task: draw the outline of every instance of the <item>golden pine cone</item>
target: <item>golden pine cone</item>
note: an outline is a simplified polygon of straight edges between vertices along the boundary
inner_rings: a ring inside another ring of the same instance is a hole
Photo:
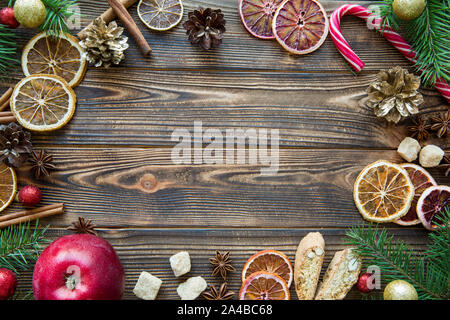
[[[100,18],[95,19],[92,26],[86,31],[86,38],[79,44],[85,49],[86,58],[90,64],[94,64],[96,68],[103,65],[106,69],[112,64],[118,65],[125,57],[124,51],[129,47],[128,42],[128,37],[122,36],[124,28],[118,26],[115,20],[108,25]]]
[[[377,76],[377,80],[372,83],[367,90],[369,98],[368,105],[373,108],[376,116],[385,118],[387,121],[397,123],[411,115],[419,113],[419,107],[423,102],[423,96],[418,90],[420,86],[420,78],[397,66],[388,70],[382,70]]]

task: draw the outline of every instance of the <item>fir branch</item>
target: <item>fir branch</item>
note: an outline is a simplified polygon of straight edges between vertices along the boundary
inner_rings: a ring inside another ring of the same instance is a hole
[[[401,21],[398,19],[393,10],[392,3],[393,5],[393,0],[382,0],[382,3],[374,5],[373,8],[377,8],[379,12],[373,11],[373,12],[380,16],[382,19],[382,29],[386,26],[388,26],[393,29],[395,30],[399,30]]]
[[[60,33],[69,33],[69,30],[67,26],[67,21],[75,12],[70,10],[70,7],[75,4],[76,4],[76,0],[42,0],[47,9],[47,16],[45,22],[40,26],[40,30],[45,31],[53,36],[58,37]]]
[[[434,267],[444,272],[450,270],[450,228],[446,227],[450,224],[450,208],[446,207],[444,213],[436,217],[439,223],[438,229],[434,232],[430,233],[429,238],[431,239],[431,243],[428,245],[427,250],[423,253],[431,263],[433,263]]]
[[[435,259],[426,259],[433,256],[449,260],[448,250],[442,253],[440,245],[448,234],[448,225],[437,230],[432,239],[432,243],[429,248],[426,255],[418,255],[402,241],[394,241],[394,236],[388,236],[386,229],[380,229],[371,224],[367,227],[361,226],[352,228],[347,233],[348,243],[356,248],[356,252],[364,258],[364,263],[368,265],[375,265],[379,267],[382,273],[382,278],[383,282],[388,282],[400,279],[404,280],[412,284],[416,289],[421,300],[430,299],[444,299],[448,298],[449,269],[441,269]],[[435,237],[440,238],[437,242]],[[441,256],[445,253],[444,257]]]
[[[382,26],[389,26],[404,36],[413,49],[416,53],[416,62],[414,66],[415,70],[420,74],[423,82],[427,86],[434,86],[436,80],[440,78],[450,83],[450,53],[448,49],[450,46],[450,38],[448,30],[448,24],[450,20],[450,0],[428,0],[423,13],[417,18],[413,20],[405,22],[400,20],[395,14],[392,8],[393,0],[382,0],[382,2],[375,5],[378,10],[383,21]]]
[[[0,80],[7,78],[12,69],[16,68],[19,64],[19,60],[17,58],[17,49],[16,34],[12,33],[10,28],[1,24],[0,25]]]
[[[1,230],[0,231],[0,267],[9,269],[17,273],[20,271],[24,271],[29,269],[30,265],[36,261],[38,257],[43,244],[49,242],[43,237],[48,227],[40,229],[38,225],[38,221],[36,221],[36,225],[33,229],[29,222],[25,224],[14,225]]]

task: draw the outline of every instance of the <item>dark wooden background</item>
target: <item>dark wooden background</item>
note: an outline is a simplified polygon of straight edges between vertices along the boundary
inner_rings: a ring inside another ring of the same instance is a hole
[[[126,299],[135,298],[132,290],[141,271],[146,270],[164,281],[158,299],[177,299],[176,286],[187,278],[175,279],[167,259],[180,250],[190,251],[193,267],[188,276],[204,276],[209,284],[219,285],[221,280],[212,276],[208,259],[218,250],[229,250],[235,266],[239,271],[249,256],[261,249],[275,249],[283,251],[293,260],[298,241],[310,231],[321,231],[327,241],[325,268],[336,250],[342,249],[346,228],[364,222],[353,204],[352,189],[355,178],[364,166],[379,159],[401,162],[395,151],[399,143],[406,135],[406,124],[389,126],[378,120],[367,106],[365,90],[380,69],[398,66],[410,68],[410,63],[376,32],[367,30],[365,23],[354,16],[342,18],[342,32],[367,66],[357,77],[351,73],[329,37],[317,52],[296,58],[284,51],[276,42],[256,39],[246,32],[239,19],[236,0],[217,0],[199,1],[185,0],[184,22],[188,12],[199,6],[222,9],[228,22],[223,46],[208,53],[190,45],[181,24],[171,31],[162,33],[149,31],[138,19],[135,5],[129,10],[154,51],[150,58],[142,58],[132,39],[123,64],[109,69],[89,69],[84,80],[76,90],[79,101],[74,119],[62,130],[46,134],[32,134],[36,149],[45,148],[54,155],[58,170],[44,181],[35,181],[25,168],[19,172],[21,185],[33,183],[43,189],[43,204],[65,202],[66,214],[41,221],[52,226],[49,235],[52,239],[69,233],[63,229],[80,216],[93,220],[100,228],[100,234],[114,245],[126,270]],[[177,127],[192,130],[194,120],[202,120],[204,128],[280,129],[280,171],[275,177],[261,177],[258,165],[174,165],[171,161],[171,134]],[[427,233],[422,227],[404,228],[388,223],[390,232],[420,251],[427,242]],[[426,114],[448,110],[449,106],[435,90],[422,89],[426,102],[420,109]],[[106,1],[80,0],[84,26],[107,8]],[[20,289],[31,289],[32,271],[20,275]],[[239,291],[241,275],[237,271],[230,278],[231,290]],[[345,1],[321,1],[329,14]],[[21,29],[20,46],[24,45],[35,32]],[[450,182],[439,170],[430,171],[442,185]],[[449,150],[450,140],[429,141]],[[24,76],[19,69],[14,76],[14,82]],[[0,83],[0,92],[14,83]],[[15,203],[8,212],[22,209]],[[348,298],[360,298],[359,294],[353,291]]]

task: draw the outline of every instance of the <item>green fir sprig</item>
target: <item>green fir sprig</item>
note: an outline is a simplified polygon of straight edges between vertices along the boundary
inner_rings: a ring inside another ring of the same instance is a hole
[[[417,61],[414,66],[415,70],[420,74],[424,84],[427,86],[434,86],[437,79],[442,79],[450,83],[450,38],[449,33],[450,11],[450,0],[427,0],[426,6],[422,14],[417,18],[410,21],[401,21],[395,14],[392,8],[393,0],[382,0],[382,2],[375,5],[379,10],[381,18],[383,18],[383,24],[389,26],[404,36],[417,54],[415,58]]]
[[[69,8],[77,2],[74,0],[42,0],[47,9],[47,15],[46,20],[40,27],[41,30],[51,34],[57,36],[61,33],[68,33],[69,31],[67,24],[67,20],[74,15],[74,11]]]
[[[76,13],[70,8],[78,2],[75,0],[41,0],[45,6],[47,11],[46,21],[39,27],[40,30],[52,35],[58,37],[60,33],[68,33],[69,31],[67,24],[67,20]],[[9,0],[9,6],[13,6],[16,0]]]
[[[442,225],[435,231],[430,233],[429,237],[431,241],[424,254],[418,254],[402,241],[394,239],[394,236],[389,236],[386,229],[377,227],[373,225],[352,227],[346,234],[348,239],[348,243],[356,248],[357,253],[361,255],[364,259],[364,264],[368,266],[374,265],[379,267],[381,271],[382,284],[395,280],[404,280],[410,283],[416,288],[420,300],[425,300],[430,299],[434,300],[449,299],[449,283],[450,279],[449,275],[450,251],[449,247],[450,239],[449,227],[450,219],[450,209],[446,209],[446,211],[442,218]]]
[[[11,70],[17,67],[19,64],[17,49],[16,35],[11,31],[11,29],[6,26],[0,24],[0,80],[3,80],[9,76]]]
[[[44,237],[48,227],[40,228],[37,221],[34,227],[29,223],[14,225],[0,230],[0,268],[7,268],[17,273],[20,271],[24,271],[29,269],[31,265],[35,263],[44,244],[49,242]]]

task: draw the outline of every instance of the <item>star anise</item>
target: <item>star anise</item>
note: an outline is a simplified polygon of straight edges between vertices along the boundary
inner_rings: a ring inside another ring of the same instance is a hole
[[[95,228],[95,226],[90,219],[86,220],[82,217],[78,217],[78,221],[71,223],[73,224],[66,229],[70,230],[76,233],[83,234],[88,234],[97,235],[97,233],[94,228]]]
[[[442,159],[442,164],[439,165],[438,168],[445,170],[445,176],[450,176],[450,156],[444,156],[443,161]]]
[[[439,115],[439,117],[437,117],[431,116],[430,118],[432,121],[431,130],[436,131],[437,137],[441,138],[448,134],[449,131],[450,133],[450,111],[448,111],[444,113]]]
[[[213,265],[214,269],[212,275],[216,275],[220,274],[224,280],[226,280],[227,272],[232,272],[236,269],[232,266],[231,262],[232,262],[229,258],[229,252],[222,253],[216,250],[216,254],[215,258],[210,258],[209,260],[212,265]]]
[[[31,169],[34,173],[36,179],[40,179],[41,175],[45,176],[49,176],[50,172],[50,171],[55,169],[55,166],[52,161],[53,161],[53,156],[49,154],[44,150],[40,150],[38,154],[36,151],[32,151],[31,156],[31,158],[29,158],[29,162],[32,164]]]
[[[418,116],[410,120],[415,124],[407,127],[409,133],[411,137],[415,138],[416,136],[419,141],[423,141],[428,139],[430,134],[429,131],[431,129],[431,125],[427,123],[427,122],[422,116]]]
[[[235,293],[232,291],[227,290],[227,284],[225,281],[220,287],[218,291],[215,286],[210,285],[210,289],[207,293],[205,290],[202,295],[205,299],[210,300],[230,300],[234,298]]]

